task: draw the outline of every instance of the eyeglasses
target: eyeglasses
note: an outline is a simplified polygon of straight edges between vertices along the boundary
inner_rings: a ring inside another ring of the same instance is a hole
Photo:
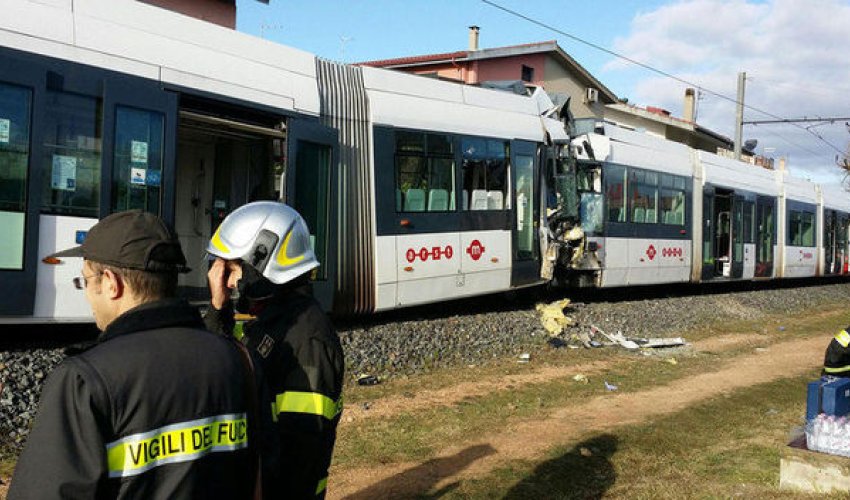
[[[87,280],[97,277],[103,274],[102,271],[90,276],[81,275],[83,276],[74,277],[72,281],[76,289],[81,290],[85,290],[87,286]]]

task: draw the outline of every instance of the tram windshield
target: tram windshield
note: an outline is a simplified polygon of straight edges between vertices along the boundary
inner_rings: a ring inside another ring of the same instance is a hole
[[[579,194],[580,212],[580,218],[583,231],[587,234],[598,234],[602,232],[604,219],[601,171],[601,165],[594,163],[579,163],[577,170],[577,190]]]

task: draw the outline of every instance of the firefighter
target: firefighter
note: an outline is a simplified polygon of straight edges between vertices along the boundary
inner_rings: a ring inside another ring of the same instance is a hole
[[[829,375],[837,377],[850,377],[850,333],[847,331],[850,327],[840,331],[830,342],[826,350],[824,364],[823,375]]]
[[[9,493],[9,499],[110,498],[198,498],[249,499],[260,493],[255,452],[258,404],[247,352],[234,342],[207,331],[199,313],[183,300],[175,298],[178,273],[189,271],[176,234],[159,217],[137,210],[109,215],[91,228],[81,246],[56,253],[51,257],[82,257],[82,272],[72,283],[85,294],[101,333],[94,344],[65,359],[50,375],[43,390],[39,411],[25,449],[17,463]]]
[[[280,489],[287,498],[325,498],[328,472],[342,406],[341,398],[344,364],[343,349],[333,326],[312,295],[309,275],[319,264],[311,247],[310,236],[306,223],[297,212],[285,204],[273,202],[254,202],[241,207],[226,217],[211,239],[207,252],[216,258],[208,272],[212,300],[205,322],[212,331],[224,334],[234,331],[234,310],[255,316],[242,327],[243,340],[260,358],[270,392],[280,440],[279,473]],[[237,299],[231,300],[233,290]]]

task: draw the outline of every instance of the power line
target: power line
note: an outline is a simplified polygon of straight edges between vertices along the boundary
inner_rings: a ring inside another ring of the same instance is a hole
[[[543,22],[498,4],[491,0],[480,0],[485,4],[509,14],[588,46],[653,72],[733,103],[738,104],[737,99],[725,95],[679,77],[672,74],[616,52],[607,48],[566,32]],[[829,142],[820,135],[798,124],[791,124],[809,133],[839,153],[845,153]],[[742,103],[743,107],[778,120],[784,120],[784,118],[764,110]]]

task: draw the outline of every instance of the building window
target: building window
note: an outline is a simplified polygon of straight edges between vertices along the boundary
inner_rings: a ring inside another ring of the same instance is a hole
[[[401,212],[446,212],[455,210],[455,165],[452,139],[448,135],[417,132],[399,131],[396,135],[396,211]]]
[[[534,82],[534,68],[526,65],[522,65],[521,72],[521,80],[525,82]]]

